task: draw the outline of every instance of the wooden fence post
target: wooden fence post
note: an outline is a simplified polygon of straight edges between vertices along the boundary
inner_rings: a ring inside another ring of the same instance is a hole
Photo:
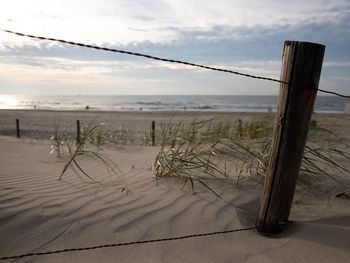
[[[238,119],[238,125],[237,129],[239,138],[242,138],[243,134],[243,132],[242,119]]]
[[[151,132],[152,146],[155,146],[155,121],[152,121]]]
[[[16,119],[16,130],[17,138],[20,138],[20,132],[19,119]]]
[[[300,168],[312,112],[320,77],[325,46],[318,44],[305,42],[287,41],[284,44],[281,74],[280,80],[289,84],[281,83],[280,86],[277,111],[269,162],[262,195],[260,207],[256,223],[259,232],[265,234],[270,235],[280,233],[289,223],[289,217],[296,185],[297,178]]]
[[[80,142],[80,122],[78,119],[76,122],[77,129],[76,142],[78,145]]]

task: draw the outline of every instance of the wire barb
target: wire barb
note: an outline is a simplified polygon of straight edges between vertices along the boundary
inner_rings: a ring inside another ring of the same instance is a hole
[[[250,227],[246,228],[236,229],[231,230],[212,232],[207,233],[195,234],[183,236],[169,238],[155,239],[150,240],[138,241],[122,243],[118,243],[101,245],[88,247],[74,248],[65,249],[52,251],[33,253],[4,257],[1,257],[0,260],[16,259],[19,258],[34,256],[38,256],[54,254],[69,252],[80,251],[93,250],[95,249],[106,248],[124,246],[134,245],[138,244],[142,244],[160,242],[171,241],[192,238],[210,236],[215,235],[231,233],[236,232],[241,232],[255,229],[258,227]]]

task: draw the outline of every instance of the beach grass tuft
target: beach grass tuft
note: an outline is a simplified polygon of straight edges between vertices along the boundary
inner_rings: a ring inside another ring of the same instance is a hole
[[[122,186],[120,190],[128,192],[129,190],[125,182],[121,176],[121,173],[116,163],[111,159],[100,151],[101,150],[101,146],[104,142],[104,135],[103,131],[104,123],[100,123],[90,128],[85,128],[82,137],[80,141],[74,150],[70,143],[66,144],[69,150],[70,156],[61,173],[58,180],[61,180],[63,176],[67,171],[70,166],[74,172],[80,176],[82,175],[89,179],[90,181],[95,183],[102,184],[102,183],[88,173],[84,167],[84,166],[79,163],[79,159],[82,157],[88,158],[92,161],[101,163],[105,167],[106,171],[109,176],[114,176],[118,179]],[[92,144],[97,146],[96,150],[90,150],[88,146]]]
[[[160,150],[153,165],[154,174],[156,178],[171,177],[181,178],[185,184],[190,183],[193,189],[194,182],[202,180],[208,177],[226,180],[233,183],[238,187],[245,180],[262,183],[266,174],[269,160],[273,126],[267,119],[262,119],[243,122],[239,120],[235,123],[227,122],[213,122],[213,120],[203,121],[186,124],[182,122],[175,124],[169,123],[162,131],[162,141]],[[340,175],[349,174],[349,170],[342,161],[350,161],[350,154],[344,147],[347,143],[342,137],[312,121],[297,184],[309,191],[313,191],[315,184],[327,178],[339,183]]]
[[[152,167],[155,178],[176,177],[184,181],[184,186],[189,184],[193,190],[196,181],[214,192],[213,189],[208,188],[204,180],[210,178],[224,180],[238,187],[246,183],[262,184],[268,168],[273,129],[272,120],[265,118],[243,121],[239,119],[235,121],[205,120],[180,121],[175,123],[170,122],[161,126],[159,136],[160,148]],[[349,175],[349,170],[345,164],[350,160],[349,146],[347,141],[336,133],[314,121],[311,122],[298,180],[298,185],[313,193],[316,185],[326,179],[332,180],[335,184],[340,184],[341,176]],[[136,140],[134,135],[122,128],[110,132],[103,123],[90,127],[84,127],[81,140],[77,145],[71,144],[65,136],[60,135],[58,125],[55,126],[55,132],[51,139],[51,153],[56,152],[58,157],[62,158],[64,151],[63,149],[66,145],[70,157],[61,174],[60,180],[69,167],[86,177],[91,181],[98,182],[85,171],[83,166],[79,164],[78,157],[85,156],[103,164],[109,173],[120,176],[120,172],[115,163],[103,154],[102,145],[123,146],[131,144],[150,145],[151,141],[151,131],[145,131],[140,140]],[[345,189],[343,194],[348,194],[349,189]],[[91,151],[91,146],[96,147]]]

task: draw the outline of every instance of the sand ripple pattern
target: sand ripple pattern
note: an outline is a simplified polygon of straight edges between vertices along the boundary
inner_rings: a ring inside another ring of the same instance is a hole
[[[120,181],[106,173],[101,165],[85,159],[80,160],[91,176],[102,184],[92,183],[77,175],[70,169],[60,182],[58,178],[65,163],[48,154],[50,146],[46,141],[33,144],[27,141],[0,137],[0,149],[7,149],[0,152],[1,167],[0,174],[0,257],[66,249],[137,241],[229,230],[251,226],[255,219],[259,193],[256,189],[235,189],[225,183],[215,182],[216,191],[225,199],[247,209],[239,209],[219,199],[198,184],[193,195],[190,188],[180,190],[182,183],[174,179],[162,180],[157,184],[152,176],[151,165],[158,151],[157,147],[130,147],[120,150],[103,149],[119,166],[124,180],[130,190],[129,194],[120,191]],[[349,258],[350,230],[342,222],[347,220],[345,201],[344,202],[343,218],[331,227],[321,224],[300,224],[292,238],[267,239],[258,235],[253,231],[238,232],[233,235],[219,235],[166,242],[91,250],[22,258],[18,262],[230,262],[234,259],[239,262],[256,262],[263,258],[267,262],[284,261],[284,250],[287,246],[289,251],[300,251],[305,245],[309,248],[304,255],[319,253],[321,259],[317,262],[329,262],[335,259],[339,262],[345,262]],[[318,243],[318,248],[307,245],[316,241],[319,232],[336,236],[330,241]],[[326,223],[335,221],[329,217]],[[214,186],[214,182],[207,182]]]
[[[107,173],[99,163],[83,159],[79,160],[89,174],[103,184],[93,183],[77,175],[70,169],[60,182],[58,177],[64,165],[62,161],[48,155],[49,145],[44,143],[22,146],[27,142],[0,141],[9,151],[1,153],[1,159],[4,165],[0,175],[0,203],[1,241],[0,246],[1,256],[17,254],[34,253],[71,247],[80,247],[119,242],[124,242],[218,231],[243,227],[240,221],[231,217],[236,213],[234,209],[198,186],[196,196],[188,189],[181,191],[181,182],[174,180],[161,181],[158,186],[152,177],[151,164],[158,150],[151,147],[136,147],[118,151],[106,151],[119,165],[124,180],[131,192],[120,192],[120,181]],[[158,258],[167,258],[167,249],[157,251]],[[36,262],[47,262],[47,256],[40,258],[32,258]],[[53,262],[66,256],[61,255],[49,257]],[[82,260],[85,256],[81,253],[71,256]],[[115,250],[106,253],[113,255],[120,253]],[[131,256],[123,250],[124,259]],[[106,250],[96,254],[105,254]]]

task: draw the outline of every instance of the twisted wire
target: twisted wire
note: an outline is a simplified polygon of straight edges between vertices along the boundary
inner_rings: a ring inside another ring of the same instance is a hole
[[[322,92],[328,94],[334,95],[345,98],[350,98],[350,96],[346,95],[345,95],[331,91],[320,89],[316,89],[320,92]]]
[[[53,38],[49,38],[45,37],[26,34],[12,31],[8,30],[4,30],[0,29],[2,31],[20,36],[36,39],[43,40],[53,41],[82,47],[112,52],[142,57],[155,60],[166,62],[181,64],[194,67],[202,68],[210,70],[228,73],[234,74],[242,76],[256,79],[265,80],[281,83],[287,83],[280,80],[275,79],[271,78],[253,75],[240,72],[231,70],[213,67],[194,63],[183,61],[164,58],[154,56],[140,53],[127,51],[123,50],[109,48],[86,44],[76,42]]]
[[[80,251],[93,250],[95,249],[106,248],[125,246],[150,243],[170,241],[186,239],[193,238],[209,236],[237,232],[241,232],[255,229],[258,227],[249,227],[247,228],[243,228],[230,230],[213,232],[207,233],[195,234],[175,237],[169,238],[153,239],[149,240],[137,241],[121,243],[106,244],[102,245],[87,247],[75,248],[71,248],[52,251],[34,253],[30,253],[19,255],[9,256],[5,257],[1,257],[0,260],[16,259],[21,258],[33,256],[39,256],[56,254],[61,253]]]
[[[227,73],[233,74],[256,79],[269,81],[276,82],[284,84],[292,84],[294,83],[289,83],[281,80],[265,77],[254,75],[244,73],[227,69],[220,68],[204,65],[189,62],[178,60],[163,58],[141,53],[133,52],[122,50],[103,47],[76,42],[59,39],[32,35],[13,31],[0,29],[1,31],[21,36],[35,39],[52,41],[67,44],[88,48],[124,54],[129,55],[142,57],[146,58],[165,62],[174,63],[195,67],[210,70]],[[316,89],[320,92],[328,94],[334,95],[345,98],[350,98],[350,96],[331,91],[320,89]]]

